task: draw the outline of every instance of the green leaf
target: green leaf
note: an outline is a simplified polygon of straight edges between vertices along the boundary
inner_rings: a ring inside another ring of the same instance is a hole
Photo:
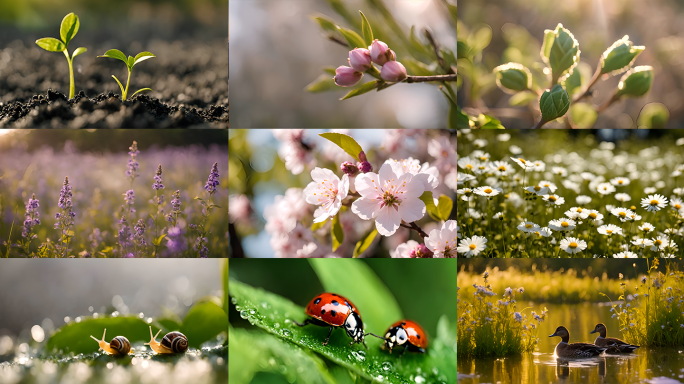
[[[566,29],[559,23],[555,30],[551,31],[545,31],[545,35],[544,44],[542,48],[542,58],[547,65],[551,70],[552,74],[551,83],[555,85],[561,77],[571,73],[574,67],[579,63],[580,55],[579,45],[570,31]]]
[[[465,41],[457,41],[457,59],[470,59],[471,55],[471,50]]]
[[[434,52],[431,48],[429,48],[419,40],[415,34],[415,26],[412,26],[410,30],[409,36],[409,40],[413,48],[424,55],[431,57],[432,59],[436,59]]]
[[[229,333],[229,354],[230,358],[229,375],[231,383],[242,384],[251,383],[258,372],[267,372],[275,374],[283,374],[289,383],[312,384],[338,384],[331,375],[324,360],[310,351],[291,343],[284,342],[280,339],[267,333],[230,328]],[[282,372],[279,367],[293,368]]]
[[[601,73],[614,75],[622,73],[628,70],[632,65],[638,56],[645,50],[645,46],[634,46],[632,42],[629,40],[629,36],[625,35],[622,39],[618,40],[610,47],[605,51],[601,57]]]
[[[357,96],[367,93],[377,88],[383,82],[380,80],[375,80],[366,83],[348,93],[342,98],[339,100],[345,100]]]
[[[326,74],[321,74],[318,78],[306,86],[305,91],[313,93],[319,93],[331,91],[340,89],[334,82],[334,77],[330,77],[330,75]]]
[[[180,330],[188,339],[188,343],[190,347],[198,348],[205,342],[213,339],[221,333],[228,331],[228,316],[221,307],[214,301],[197,302],[188,312],[182,323]]]
[[[438,199],[438,204],[436,208],[436,212],[438,217],[443,221],[449,220],[453,207],[453,201],[447,196],[442,194]]]
[[[359,157],[361,152],[363,152],[362,147],[350,136],[344,134],[338,133],[329,132],[320,134],[318,135],[332,142],[337,145],[356,160],[361,161]]]
[[[392,323],[403,317],[401,310],[390,290],[367,264],[358,260],[342,259],[310,259],[309,263],[317,275],[325,291],[339,294],[349,299],[357,306],[368,331],[380,334]],[[345,279],[337,278],[341,270],[345,271]]]
[[[181,326],[181,324],[178,320],[170,318],[161,318],[154,321],[157,323],[163,328],[163,332],[167,332],[176,331],[180,330]]]
[[[427,211],[430,216],[433,220],[440,220],[440,214],[435,205],[434,202],[433,196],[431,191],[426,191],[421,195],[420,200],[424,202]]]
[[[350,340],[346,333],[338,329],[332,333],[329,344],[325,346],[322,343],[328,332],[327,328],[314,326],[298,327],[291,320],[303,321],[306,317],[304,308],[281,296],[245,284],[231,278],[229,285],[230,293],[236,308],[251,324],[268,332],[283,340],[318,354],[349,370],[359,377],[357,383],[367,383],[363,380],[379,382],[382,375],[382,384],[401,384],[414,382],[415,374],[420,370],[424,384],[456,383],[456,357],[455,348],[451,345],[444,345],[441,339],[435,338],[426,354],[406,353],[400,360],[394,355],[380,349],[381,340],[370,337],[366,339],[370,349],[366,350],[358,345],[349,346]],[[367,331],[376,333],[385,331],[389,323],[381,323],[376,329],[368,323],[376,315],[370,312],[377,311],[382,316],[383,307],[374,302],[369,309],[354,296],[348,298],[358,306],[363,318]],[[354,272],[355,280],[334,278],[338,282],[344,282],[348,285],[355,285],[359,275]],[[336,261],[356,262],[361,265],[360,260],[345,260],[341,259]],[[230,368],[239,364],[233,360],[232,354]],[[229,345],[232,350],[235,339],[231,338]],[[386,371],[383,366],[392,368]],[[374,292],[369,290],[364,295]],[[235,376],[231,376],[232,383]],[[322,261],[334,261],[330,259]]]
[[[63,19],[60,28],[60,36],[63,41],[67,46],[79,30],[80,24],[78,16],[73,13],[68,13]]]
[[[658,103],[649,103],[644,106],[641,111],[637,120],[637,128],[657,128],[659,129],[666,128],[670,115],[668,108],[664,104]]]
[[[336,68],[332,66],[327,66],[322,68],[323,72],[333,76],[337,75],[336,74]]]
[[[326,31],[338,33],[338,28],[336,24],[331,20],[324,17],[314,17],[313,20],[317,22],[324,31]]]
[[[313,232],[324,227],[327,222],[327,220],[316,223],[313,223],[310,229]]]
[[[529,104],[537,99],[537,94],[531,91],[525,91],[523,92],[519,92],[512,96],[509,100],[509,106],[524,106]]]
[[[135,62],[135,58],[134,57],[129,55],[127,61],[127,65],[129,69],[129,70],[133,68]]]
[[[480,114],[474,121],[474,127],[482,129],[505,129],[499,120],[491,116],[483,114]]]
[[[362,31],[364,40],[366,44],[367,45],[363,48],[368,48],[372,43],[374,39],[372,29],[369,22],[366,17],[362,11],[359,11],[360,14],[362,19],[361,26],[362,24]]]
[[[639,97],[645,95],[651,88],[653,81],[653,68],[650,66],[641,66],[633,68],[623,75],[618,85],[618,89],[615,96],[620,97],[624,96],[629,97]]]
[[[365,48],[369,47],[365,43],[364,39],[352,30],[337,26],[338,30],[349,44],[351,48]]]
[[[574,103],[570,109],[570,116],[572,120],[578,128],[592,128],[597,119],[598,114],[594,107],[587,103]]]
[[[456,128],[470,128],[470,119],[467,115],[463,113],[459,106],[458,108],[457,106],[456,112],[457,116],[456,117]]]
[[[135,65],[139,63],[148,59],[154,58],[157,57],[153,54],[149,52],[145,51],[140,53],[135,56],[133,65]]]
[[[378,235],[377,229],[374,228],[371,232],[362,239],[358,241],[356,245],[353,253],[353,257],[356,258],[368,249]]]
[[[108,317],[106,318],[87,318],[77,323],[71,322],[61,327],[51,336],[46,345],[45,349],[50,353],[62,350],[64,353],[71,352],[75,354],[96,352],[99,348],[98,344],[90,338],[91,335],[101,340],[105,328],[107,329],[106,336],[106,340],[109,341],[119,335],[125,336],[132,344],[136,342],[149,342],[149,324],[142,320],[136,317]],[[152,325],[153,331],[156,333],[159,328]]]
[[[229,282],[228,284],[229,278],[229,266],[228,259],[224,259],[223,262],[224,266],[222,275],[223,287],[223,295],[224,293],[223,302],[223,308],[225,313],[228,314],[229,312],[229,301],[228,292],[229,292],[228,288]]]
[[[87,49],[83,47],[80,47],[75,50],[74,51],[72,55],[72,59],[77,56],[86,52],[87,50]]]
[[[147,91],[154,91],[150,88],[143,88],[138,90],[129,97],[131,98],[140,92]],[[219,206],[217,206],[213,205],[208,208],[217,207]]]
[[[125,55],[120,51],[115,49],[112,49],[107,51],[101,56],[97,56],[100,57],[104,57],[117,59],[123,61],[128,67],[128,61]]]
[[[43,49],[52,52],[59,52],[63,51],[66,47],[63,42],[59,41],[58,39],[52,38],[43,38],[36,40],[36,44]]]
[[[512,94],[530,89],[532,85],[532,75],[528,68],[518,63],[508,63],[497,67],[493,70],[496,76],[496,82],[500,89],[507,93]]]
[[[565,87],[567,93],[571,96],[576,92],[581,90],[582,86],[582,76],[580,70],[574,69],[571,75],[564,79],[561,85]]]
[[[540,101],[540,108],[543,120],[549,122],[554,120],[564,115],[568,111],[569,105],[569,98],[567,93],[561,85],[555,84],[551,90],[546,90],[542,95]]]
[[[166,237],[167,234],[163,234],[158,237],[159,238],[153,239],[153,245],[158,246],[160,245],[162,240]]]
[[[116,77],[115,75],[112,75],[112,79],[113,77],[119,85],[122,93],[122,98],[125,91],[124,88],[121,83]],[[152,216],[153,218],[155,217],[153,216]]]
[[[339,213],[333,217],[332,224],[331,236],[332,240],[332,252],[336,251],[343,242],[344,240],[344,232],[342,227],[339,221]]]

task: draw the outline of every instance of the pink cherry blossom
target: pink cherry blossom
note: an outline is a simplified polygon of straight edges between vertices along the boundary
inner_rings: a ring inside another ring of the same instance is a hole
[[[345,66],[341,66],[336,69],[335,74],[334,81],[336,85],[343,87],[351,87],[357,84],[361,80],[363,76],[362,72],[357,71],[353,68]]]
[[[406,69],[400,62],[396,61],[389,61],[383,65],[380,75],[382,79],[389,82],[400,82],[407,78],[407,73]]]
[[[437,229],[430,231],[429,236],[424,239],[426,246],[433,252],[435,258],[445,258],[456,257],[457,237],[457,232],[458,228],[455,220],[447,220],[439,230]]]
[[[360,48],[355,48],[349,52],[349,56],[348,60],[350,65],[355,71],[362,72],[366,71],[372,67],[371,57],[368,49]]]
[[[298,221],[304,218],[309,213],[308,208],[302,189],[298,188],[290,188],[286,191],[285,196],[279,195],[274,198],[274,203],[266,207],[264,211],[264,217],[266,221],[265,228],[266,232],[274,236],[280,234],[286,234],[292,231],[296,226]]]
[[[414,179],[421,180],[423,183],[426,191],[434,191],[439,184],[439,172],[437,168],[433,166],[431,166],[426,162],[421,165],[419,160],[408,157],[410,158],[398,160],[391,159],[385,160],[385,164],[390,164],[393,170],[398,177],[406,173],[414,174]]]
[[[430,155],[438,160],[433,164],[440,170],[447,172],[452,168],[456,168],[458,159],[454,145],[450,142],[448,137],[442,136],[437,139],[434,139],[429,142],[427,148]]]
[[[283,143],[278,152],[280,157],[285,163],[286,169],[291,171],[295,175],[300,174],[306,167],[310,168],[316,166],[316,160],[312,154],[313,144],[308,144],[304,145],[303,138],[304,133],[302,129],[274,129],[272,131],[275,138]]]
[[[251,211],[249,198],[245,195],[230,195],[229,198],[229,216],[230,222],[243,221],[248,221],[250,216]]]
[[[339,211],[342,205],[342,200],[347,197],[349,189],[349,178],[346,174],[340,179],[331,170],[316,167],[311,173],[313,181],[303,190],[308,204],[321,205],[314,213],[314,222],[316,223],[324,221],[335,216]]]
[[[357,192],[362,196],[352,204],[352,212],[365,220],[375,219],[376,227],[379,233],[384,236],[390,236],[394,234],[402,222],[413,222],[422,218],[426,212],[426,206],[419,198],[425,190],[423,182],[418,179],[414,179],[414,175],[406,173],[398,177],[389,164],[383,164],[378,174],[371,172],[357,176],[355,184]]]

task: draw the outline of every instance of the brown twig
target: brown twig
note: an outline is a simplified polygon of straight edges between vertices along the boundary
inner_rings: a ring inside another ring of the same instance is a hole
[[[457,81],[457,74],[449,74],[447,75],[421,76],[408,76],[405,82],[409,83],[432,82],[446,82]]]
[[[619,100],[619,98],[616,93],[610,99],[605,102],[605,103],[598,107],[596,111],[600,114],[602,112],[615,102]]]
[[[547,120],[546,122],[543,118],[536,124],[530,129],[538,129],[542,127],[543,125],[547,123]]]
[[[433,48],[435,55],[440,66],[445,70],[447,74],[455,74],[454,70],[448,66],[447,66],[440,52],[439,46],[438,44],[430,32],[426,29],[424,29],[424,33],[430,44]]]
[[[413,230],[415,230],[423,239],[429,236],[428,235],[428,234],[423,231],[418,225],[413,222],[406,224],[403,220],[400,226]]]
[[[601,76],[601,65],[600,62],[595,73],[584,91],[580,94],[573,98],[572,102],[575,103],[592,94],[591,87],[596,84],[599,80]]]

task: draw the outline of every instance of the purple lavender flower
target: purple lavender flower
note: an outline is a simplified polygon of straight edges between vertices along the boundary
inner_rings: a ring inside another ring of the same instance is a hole
[[[94,228],[92,232],[89,236],[89,240],[93,249],[96,249],[103,240],[102,235],[102,234],[99,228]]]
[[[211,195],[215,193],[216,192],[216,188],[219,184],[218,162],[215,162],[212,168],[207,182],[204,188]]]
[[[123,193],[125,202],[128,207],[129,214],[130,213],[135,213],[136,211],[134,207],[133,209],[133,206],[135,202],[135,193],[133,189],[129,190],[124,194]]]
[[[26,207],[24,226],[22,233],[23,237],[31,239],[37,236],[31,234],[34,226],[40,224],[40,219],[38,218],[40,214],[37,210],[39,206],[39,200],[35,199],[35,194],[33,194],[31,199],[28,200]]]
[[[56,213],[55,217],[57,221],[55,225],[55,229],[61,229],[61,235],[55,246],[61,255],[63,249],[63,257],[67,257],[69,250],[69,241],[72,236],[73,238],[73,233],[70,229],[74,224],[73,220],[76,215],[73,211],[72,196],[72,188],[67,177],[66,176],[60,193],[60,197],[58,203],[59,208],[61,208],[61,212]]]
[[[172,195],[171,206],[172,204],[172,212],[165,216],[166,221],[172,224],[172,227],[175,227],[177,223],[177,216],[181,213],[180,208],[181,204],[180,195],[180,190],[176,190]]]
[[[140,153],[138,150],[136,141],[133,141],[132,147],[129,147],[129,152],[128,152],[131,157],[128,161],[126,176],[130,180],[131,184],[135,178],[140,174],[138,172],[139,168],[139,164],[136,157]]]
[[[69,182],[68,177],[65,177],[65,181],[64,181],[62,190],[60,192],[60,197],[58,203],[59,207],[64,210],[70,210],[72,207],[72,188]]]
[[[173,254],[177,254],[181,252],[185,249],[184,237],[182,236],[182,232],[179,227],[175,226],[170,228],[167,233],[166,241],[167,241],[166,245],[169,251]]]
[[[162,168],[161,163],[158,167],[158,168],[154,177],[155,182],[152,187],[155,190],[163,189],[166,187],[161,183],[163,183],[162,176],[161,178],[162,172]]]
[[[146,227],[143,219],[139,219],[134,228],[135,232],[134,234],[134,238],[138,245],[140,246],[144,246],[146,245],[145,236],[145,229]]]
[[[123,214],[119,222],[121,226],[118,233],[118,237],[119,243],[124,250],[125,255],[125,249],[132,244],[130,242],[132,235],[126,218]]]

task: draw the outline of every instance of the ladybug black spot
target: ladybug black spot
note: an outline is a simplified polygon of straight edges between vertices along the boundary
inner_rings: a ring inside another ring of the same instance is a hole
[[[323,316],[326,312],[326,310],[324,309],[323,310],[322,308],[321,313]]]
[[[321,302],[321,298],[319,298],[321,297],[317,298],[314,300],[314,304],[316,305],[320,303]]]
[[[339,304],[339,302],[335,300],[334,299],[331,303],[335,306],[338,306]]]
[[[416,335],[419,340],[421,337],[420,335]]]
[[[333,311],[332,309],[331,314],[334,318],[335,317],[337,313],[334,309]]]
[[[402,322],[401,325],[401,326],[405,326],[406,324],[406,322]]]

